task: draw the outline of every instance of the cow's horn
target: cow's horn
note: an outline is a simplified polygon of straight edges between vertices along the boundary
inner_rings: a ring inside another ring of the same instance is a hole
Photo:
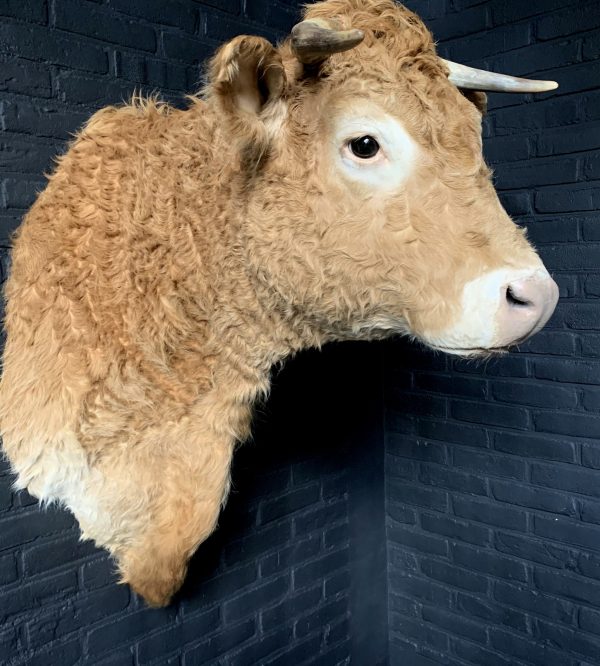
[[[459,88],[483,91],[491,91],[521,93],[536,93],[549,91],[557,88],[559,84],[553,81],[525,79],[478,69],[442,59],[450,71],[449,80]]]
[[[329,19],[309,19],[295,25],[291,32],[291,44],[293,52],[300,62],[311,65],[321,62],[332,54],[352,49],[364,39],[364,33],[359,29],[343,30],[336,20]]]

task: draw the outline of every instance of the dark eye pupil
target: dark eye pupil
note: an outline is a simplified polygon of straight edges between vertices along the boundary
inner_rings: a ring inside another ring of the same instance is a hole
[[[379,150],[379,143],[371,136],[367,135],[352,140],[348,143],[353,154],[359,158],[366,159],[374,157]]]

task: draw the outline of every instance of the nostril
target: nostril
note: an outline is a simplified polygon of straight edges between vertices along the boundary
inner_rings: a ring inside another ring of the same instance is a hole
[[[510,284],[506,290],[506,299],[509,305],[513,307],[528,307],[532,305],[531,301],[528,300],[522,297],[517,296],[514,290]]]

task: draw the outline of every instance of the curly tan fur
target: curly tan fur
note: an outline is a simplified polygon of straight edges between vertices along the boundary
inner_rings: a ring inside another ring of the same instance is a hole
[[[338,17],[345,26],[363,29],[366,39],[357,49],[330,57],[318,72],[306,70],[293,58],[288,42],[276,49],[258,37],[240,37],[221,48],[211,63],[207,90],[182,111],[146,99],[101,110],[90,119],[59,164],[15,237],[11,273],[6,289],[8,334],[0,394],[0,420],[5,449],[21,484],[43,500],[64,502],[78,518],[83,534],[111,551],[125,580],[152,605],[166,604],[182,582],[189,557],[213,529],[229,488],[229,466],[235,443],[248,436],[253,401],[268,392],[270,367],[297,350],[335,339],[385,337],[391,329],[379,323],[394,316],[410,334],[442,326],[456,316],[461,287],[482,270],[526,260],[533,252],[499,205],[481,155],[480,112],[450,84],[427,29],[414,14],[388,0],[328,0],[309,7],[307,17]],[[359,99],[369,99],[402,121],[426,157],[405,189],[382,199],[333,177],[323,150],[336,112]]]

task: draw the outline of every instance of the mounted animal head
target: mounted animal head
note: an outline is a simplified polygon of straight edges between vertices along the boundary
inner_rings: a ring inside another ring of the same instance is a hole
[[[239,37],[222,47],[211,62],[206,99],[216,106],[225,123],[227,136],[240,153],[245,181],[242,189],[243,237],[249,270],[271,304],[275,301],[295,327],[317,330],[322,338],[373,338],[403,331],[434,348],[466,356],[504,349],[529,337],[545,324],[555,307],[559,291],[534,250],[500,204],[482,155],[481,124],[486,91],[539,92],[556,88],[554,82],[526,80],[477,70],[443,60],[436,53],[431,34],[416,15],[391,0],[329,0],[311,5],[286,42],[278,49],[259,37]]]

